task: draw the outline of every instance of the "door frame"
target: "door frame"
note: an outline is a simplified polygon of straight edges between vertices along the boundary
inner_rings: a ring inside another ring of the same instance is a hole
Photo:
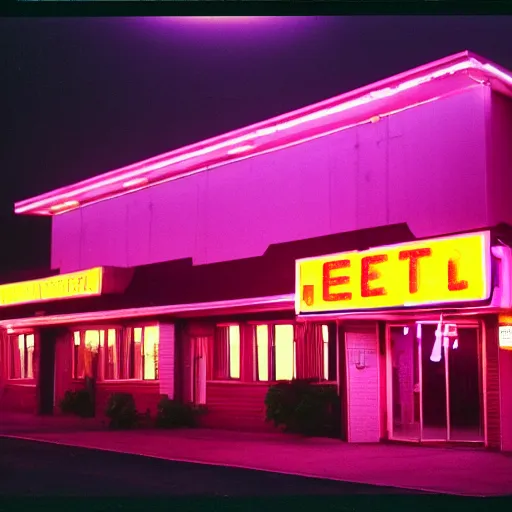
[[[416,444],[435,443],[474,443],[481,444],[483,441],[459,441],[450,439],[450,415],[449,392],[449,375],[448,362],[444,346],[442,347],[444,358],[447,406],[446,407],[447,420],[446,439],[423,439],[423,397],[422,374],[422,350],[421,343],[418,349],[419,369],[418,367],[419,376],[420,426],[419,439],[404,439],[395,437],[393,430],[393,371],[390,330],[394,327],[415,327],[419,324],[430,325],[437,325],[440,320],[424,320],[420,318],[397,320],[386,322],[386,396],[387,438],[391,441],[407,442]],[[481,415],[482,427],[484,435],[483,443],[487,446],[487,411],[486,390],[487,384],[486,379],[485,356],[486,342],[484,325],[480,319],[454,319],[450,318],[448,323],[455,323],[458,327],[474,328],[477,332],[477,339],[479,343],[479,370],[481,378],[481,402],[482,408]]]

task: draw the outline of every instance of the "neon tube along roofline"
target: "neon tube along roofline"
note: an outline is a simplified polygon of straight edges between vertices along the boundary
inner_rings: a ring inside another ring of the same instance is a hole
[[[286,310],[293,311],[294,294],[280,295],[209,302],[156,306],[111,310],[42,316],[38,316],[0,320],[0,327],[7,329],[26,327],[34,327],[46,325],[61,325],[75,323],[110,320],[117,319],[150,317],[168,315],[179,317],[187,314],[201,312],[216,312],[229,309],[272,310]]]
[[[84,205],[103,199],[101,189],[116,187],[113,191],[103,191],[107,198],[147,187],[168,180],[169,176],[160,177],[152,184],[149,174],[160,169],[196,159],[203,158],[197,165],[203,170],[207,169],[223,160],[220,165],[236,161],[236,157],[243,158],[253,157],[265,151],[281,149],[284,143],[273,139],[274,148],[258,148],[257,142],[264,139],[300,127],[297,143],[302,142],[299,135],[307,129],[307,124],[321,120],[327,123],[327,118],[374,102],[387,99],[433,80],[470,70],[476,70],[512,87],[512,75],[493,64],[469,52],[462,52],[400,74],[361,88],[267,120],[157,156],[124,167],[32,198],[15,203],[15,214],[29,213],[47,215],[57,214],[81,207],[80,196],[84,194],[98,192],[97,196],[85,200]],[[176,178],[189,174],[192,169],[185,169],[172,177]],[[312,139],[305,134],[303,138]]]

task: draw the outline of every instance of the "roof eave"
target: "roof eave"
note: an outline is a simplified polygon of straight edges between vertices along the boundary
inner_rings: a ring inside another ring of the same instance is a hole
[[[20,202],[15,203],[15,213],[22,214],[51,215],[78,208],[83,205],[119,195],[212,167],[251,157],[266,151],[279,149],[284,145],[280,142],[272,144],[273,131],[284,125],[292,128],[283,128],[279,133],[287,131],[294,132],[297,139],[308,130],[306,123],[313,124],[322,113],[380,92],[394,90],[402,84],[424,77],[435,77],[437,71],[456,69],[458,65],[462,70],[467,63],[467,69],[477,69],[480,73],[492,74],[495,80],[502,81],[509,80],[508,86],[512,85],[512,76],[500,67],[468,51],[464,51],[444,58],[349,92],[268,120],[258,123],[133,164]],[[249,144],[257,138],[263,138],[263,148],[258,147],[252,152],[233,155],[227,154],[235,148]],[[168,173],[163,178],[150,182],[147,177],[151,172],[158,175],[159,171]],[[76,199],[87,192],[90,196],[84,203]],[[59,202],[63,208],[51,211],[52,203]],[[99,191],[103,187],[106,192],[104,196],[93,191]],[[270,138],[266,149],[264,137]],[[326,130],[314,136],[326,135]],[[132,181],[134,186],[124,187]],[[382,98],[377,95],[376,101]]]

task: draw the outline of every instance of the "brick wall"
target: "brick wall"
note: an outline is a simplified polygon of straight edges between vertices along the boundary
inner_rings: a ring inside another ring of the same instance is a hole
[[[351,325],[345,325],[346,361],[347,397],[348,415],[348,442],[376,442],[380,441],[379,376],[379,354],[377,326],[374,322],[365,324]],[[357,368],[361,355],[364,359],[364,368]]]

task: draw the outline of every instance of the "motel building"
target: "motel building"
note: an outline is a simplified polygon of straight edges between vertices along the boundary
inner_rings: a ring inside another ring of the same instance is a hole
[[[512,74],[481,57],[465,51],[325,101],[14,204],[16,214],[52,216],[51,269],[26,281],[0,284],[0,411],[22,411],[33,414],[60,414],[58,405],[66,390],[83,388],[86,376],[96,376],[96,412],[100,417],[111,392],[132,392],[138,411],[154,411],[161,395],[207,407],[201,424],[213,428],[266,430],[264,398],[272,382],[308,378],[337,388],[341,402],[342,440],[349,442],[467,443],[512,452],[512,204],[509,197],[512,189]]]

